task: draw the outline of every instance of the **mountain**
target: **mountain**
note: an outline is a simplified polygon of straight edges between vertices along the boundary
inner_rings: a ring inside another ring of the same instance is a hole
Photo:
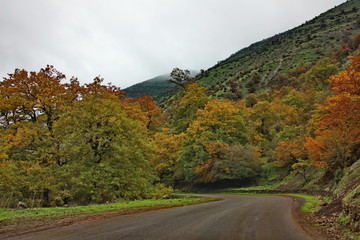
[[[168,79],[170,79],[170,74],[164,74],[142,82],[131,86],[122,90],[126,91],[127,97],[134,98],[144,95],[153,96],[161,94],[165,92],[169,92],[175,88],[175,84],[167,82]]]
[[[301,64],[308,68],[321,58],[328,56],[338,59],[343,58],[345,63],[347,61],[346,57],[352,54],[343,49],[341,44],[346,44],[351,45],[351,40],[354,35],[360,31],[360,1],[356,0],[350,0],[334,8],[295,28],[256,43],[233,54],[228,58],[220,62],[197,77],[197,81],[208,88],[209,95],[220,97],[235,97],[234,92],[241,98],[245,94],[268,88],[277,76],[281,75],[292,69],[296,68]]]
[[[308,69],[317,61],[322,58],[329,56],[335,58],[340,61],[343,65],[347,63],[347,57],[354,54],[351,50],[355,51],[356,47],[352,48],[344,47],[344,44],[351,45],[353,36],[360,31],[360,0],[350,0],[330,10],[295,28],[255,43],[233,54],[225,60],[220,61],[214,66],[196,76],[196,80],[208,89],[208,95],[219,98],[240,99],[244,97],[249,93],[261,91],[268,89],[273,84],[277,77],[301,65]],[[174,88],[173,84],[166,82],[169,77],[168,73],[167,75],[162,75],[124,89],[128,96],[134,98],[142,95],[159,96],[169,96]]]
[[[176,88],[176,85],[173,83],[167,82],[167,80],[171,79],[170,74],[164,74],[142,82],[131,86],[127,88],[123,89],[123,91],[125,91],[127,95],[126,96],[131,98],[135,98],[144,95],[151,96],[155,96],[170,92]],[[194,78],[198,71],[192,70],[191,71],[190,76]]]

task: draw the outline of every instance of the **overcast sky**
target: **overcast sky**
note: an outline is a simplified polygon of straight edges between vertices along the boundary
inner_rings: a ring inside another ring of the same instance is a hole
[[[345,0],[178,0],[0,0],[0,77],[5,77],[16,68],[23,68],[30,71],[37,71],[48,64],[53,65],[69,78],[73,76],[78,77],[81,83],[91,82],[93,78],[99,75],[109,82],[123,88],[156,76],[170,72],[175,66],[184,69],[207,69],[237,51],[253,43],[297,26],[331,8],[345,2]]]

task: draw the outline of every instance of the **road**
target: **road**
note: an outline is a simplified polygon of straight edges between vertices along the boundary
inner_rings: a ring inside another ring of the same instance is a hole
[[[71,226],[63,227],[14,238],[13,239],[59,240],[73,240],[84,239],[89,240],[93,239],[100,240],[123,240],[132,239],[136,240],[143,239],[169,240],[180,239],[188,240],[195,239],[208,240],[217,239],[262,240],[304,240],[311,239],[296,223],[292,216],[293,200],[287,197],[270,196],[220,195],[225,200],[189,206],[140,213],[91,221]]]

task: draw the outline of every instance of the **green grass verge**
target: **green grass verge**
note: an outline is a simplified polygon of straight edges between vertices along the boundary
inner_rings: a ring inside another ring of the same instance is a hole
[[[301,211],[306,213],[309,212],[314,212],[319,210],[320,209],[320,205],[322,202],[317,196],[313,196],[304,194],[270,194],[266,193],[262,194],[256,193],[218,193],[212,192],[214,193],[205,193],[203,194],[224,195],[230,195],[234,194],[239,195],[260,195],[279,196],[291,196],[300,197],[305,199],[305,203],[300,207]],[[252,187],[250,188],[235,188],[230,190],[263,190],[265,189],[261,187],[257,188]]]
[[[132,201],[98,205],[81,206],[71,207],[40,208],[17,210],[19,209],[8,209],[0,208],[0,221],[9,220],[26,219],[42,217],[65,216],[92,213],[111,212],[115,211],[120,212],[126,212],[139,210],[146,209],[181,206],[213,201],[218,199],[210,198],[186,197],[181,198],[158,200],[150,200]]]
[[[281,194],[284,195],[293,196],[298,197],[305,198],[306,202],[301,206],[301,211],[306,213],[309,212],[314,212],[319,210],[320,208],[321,200],[318,199],[318,197],[309,195],[299,194]]]

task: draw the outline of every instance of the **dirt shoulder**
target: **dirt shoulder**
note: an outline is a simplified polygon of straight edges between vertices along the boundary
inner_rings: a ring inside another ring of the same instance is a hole
[[[294,218],[299,225],[308,235],[314,239],[321,240],[343,240],[348,239],[336,225],[337,218],[336,214],[331,214],[326,217],[320,215],[315,212],[311,212],[307,213],[302,212],[300,208],[305,202],[304,198],[292,196],[287,196],[292,198],[294,202],[294,206],[293,213]]]
[[[315,224],[310,217],[311,213],[305,213],[301,211],[301,207],[306,201],[305,199],[301,197],[291,196],[284,196],[291,198],[293,202],[293,207],[292,212],[293,210],[293,216],[295,220],[298,224],[311,238],[319,240],[329,240],[328,236],[324,236],[324,234],[319,228],[315,226]]]

